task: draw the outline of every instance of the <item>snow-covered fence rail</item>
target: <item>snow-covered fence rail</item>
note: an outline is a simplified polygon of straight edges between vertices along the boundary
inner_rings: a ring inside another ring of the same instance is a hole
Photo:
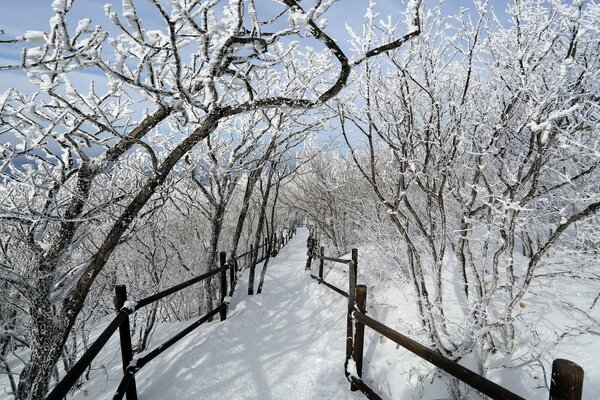
[[[121,284],[115,288],[116,294],[115,302],[118,308],[117,315],[104,330],[97,339],[46,397],[47,400],[58,400],[64,398],[77,381],[115,332],[119,328],[124,376],[114,397],[119,400],[127,392],[129,400],[137,399],[134,377],[135,373],[151,360],[167,349],[187,334],[220,312],[222,321],[226,318],[227,305],[225,301],[226,285],[226,273],[233,265],[225,264],[214,270],[200,275],[182,283],[138,301],[128,301],[125,286]],[[201,282],[219,274],[221,275],[220,300],[219,305],[214,309],[177,334],[142,357],[134,360],[132,351],[129,324],[129,316],[141,308],[182,290],[194,284]]]
[[[308,250],[308,257],[306,269],[310,270],[313,258],[319,260],[319,269],[318,276],[310,275],[315,280],[336,292],[348,298],[345,375],[351,384],[351,390],[355,391],[360,390],[367,398],[381,400],[380,396],[373,391],[362,379],[362,371],[364,348],[364,331],[366,326],[389,339],[494,400],[523,400],[524,398],[472,371],[452,360],[366,315],[367,286],[357,284],[358,249],[352,249],[352,256],[350,260],[341,258],[326,256],[323,245],[317,255],[318,241],[310,236],[307,242]],[[563,359],[555,359],[552,366],[550,393],[550,400],[581,400],[582,394],[584,371],[580,366],[571,361]],[[325,260],[348,265],[348,293],[325,281],[323,277],[323,265]]]
[[[45,400],[59,400],[64,398],[117,330],[119,330],[123,375],[113,399],[121,399],[126,395],[128,400],[137,400],[137,390],[135,382],[135,374],[148,363],[201,325],[220,313],[221,322],[226,319],[229,300],[235,287],[239,259],[253,254],[254,248],[227,260],[226,252],[220,252],[219,266],[220,267],[137,301],[131,301],[127,299],[127,293],[125,285],[116,285],[115,290],[115,305],[117,309],[117,314],[114,318],[88,349],[59,382],[47,396]],[[129,316],[144,307],[165,298],[193,285],[219,275],[219,305],[198,319],[163,343],[157,346],[140,357],[134,358],[132,349]],[[257,262],[264,260],[268,254],[278,250],[289,242],[296,230],[292,228],[285,234],[275,235],[273,241],[266,241],[257,248],[258,254]],[[226,278],[229,271],[229,280]]]

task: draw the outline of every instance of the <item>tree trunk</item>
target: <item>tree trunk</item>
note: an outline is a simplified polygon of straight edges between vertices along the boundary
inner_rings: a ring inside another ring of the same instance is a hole
[[[218,257],[218,250],[219,240],[222,229],[225,210],[225,206],[221,202],[216,206],[215,211],[211,219],[211,234],[209,254],[205,268],[205,272],[210,272],[216,268]],[[205,312],[210,312],[214,307],[214,296],[212,283],[213,279],[206,279],[203,283]]]
[[[249,279],[248,288],[248,295],[254,295],[254,281],[255,269],[258,258],[259,246],[263,228],[265,224],[266,218],[266,211],[268,200],[272,179],[274,173],[274,169],[272,167],[269,171],[268,176],[265,192],[263,195],[260,211],[258,225],[255,237],[254,250],[254,254],[252,254],[252,259],[250,265]]]
[[[275,191],[273,203],[271,211],[271,222],[272,236],[269,242],[274,243],[274,238],[276,234],[275,225],[275,210],[277,203],[279,193],[280,181],[279,179],[275,185]],[[257,294],[261,294],[263,285],[269,260],[271,255],[271,251],[269,251],[263,264],[260,277],[259,284],[257,290]],[[268,197],[271,188],[267,188],[267,192],[266,196]]]

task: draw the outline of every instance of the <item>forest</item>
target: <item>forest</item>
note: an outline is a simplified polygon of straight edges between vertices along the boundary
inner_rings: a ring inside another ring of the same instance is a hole
[[[600,348],[600,272],[598,268],[600,244],[600,4],[582,0],[514,0],[495,10],[489,1],[475,0],[449,15],[443,2],[413,0],[392,2],[396,15],[381,15],[374,1],[362,4],[359,29],[344,23],[343,9],[353,2],[330,0],[194,0],[108,1],[102,13],[86,15],[85,0],[52,0],[50,20],[44,31],[30,30],[26,21],[19,21],[20,34],[1,31],[0,48],[18,55],[15,59],[0,58],[0,75],[6,83],[16,72],[29,81],[30,91],[10,86],[0,97],[0,384],[7,399],[42,399],[88,346],[95,327],[114,312],[114,285],[126,284],[131,298],[139,298],[216,268],[221,250],[234,258],[252,248],[250,265],[263,241],[299,225],[309,226],[337,257],[360,247],[369,256],[360,269],[369,286],[406,294],[403,299],[373,295],[376,302],[393,306],[409,298],[414,316],[388,315],[389,321],[451,359],[462,360],[483,377],[501,367],[516,370],[539,388],[549,388],[546,368],[564,343],[570,343],[572,358]],[[212,309],[218,289],[209,283],[200,288],[188,289],[131,317],[134,352],[143,352],[160,323],[186,320]],[[480,398],[453,379],[446,380],[451,398]],[[585,369],[592,388],[600,389],[600,363]],[[430,384],[423,378],[415,386]]]

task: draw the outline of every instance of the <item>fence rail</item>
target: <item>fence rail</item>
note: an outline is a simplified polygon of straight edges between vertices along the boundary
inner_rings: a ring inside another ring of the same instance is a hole
[[[88,349],[56,385],[45,398],[45,400],[59,400],[64,398],[75,385],[81,376],[117,330],[119,329],[123,376],[112,399],[122,399],[125,395],[128,400],[137,400],[137,390],[135,382],[135,374],[144,366],[201,325],[220,313],[221,322],[226,319],[228,305],[227,290],[228,281],[227,276],[228,270],[230,275],[229,284],[230,288],[229,296],[231,296],[235,287],[237,271],[237,259],[252,254],[254,250],[251,245],[251,250],[231,258],[227,263],[225,251],[220,253],[219,261],[220,267],[137,301],[127,301],[127,293],[124,285],[115,286],[115,303],[117,307],[117,314]],[[146,306],[193,285],[216,276],[219,275],[219,305],[215,308],[164,342],[140,357],[134,359],[133,354],[129,321],[129,315]],[[296,232],[295,226],[288,230],[286,236],[282,232],[270,242],[266,241],[255,250],[258,252],[257,263],[265,259],[269,251],[277,250],[286,245]]]
[[[310,273],[311,277],[332,290],[348,298],[345,373],[353,391],[360,390],[367,398],[381,400],[380,396],[365,383],[362,378],[362,370],[364,350],[364,330],[366,326],[389,339],[494,400],[520,400],[524,398],[478,374],[464,367],[458,363],[425,346],[376,320],[366,316],[367,286],[357,284],[358,249],[352,249],[352,256],[351,260],[324,255],[324,246],[320,247],[319,255],[317,254],[318,240],[312,237],[307,240],[308,254],[306,269],[311,270],[313,258],[319,260],[319,272],[318,277]],[[550,392],[550,400],[581,400],[582,392],[584,371],[580,366],[568,360],[557,359],[553,361]],[[348,293],[341,289],[325,281],[323,277],[323,265],[325,260],[349,265],[348,276]],[[353,369],[351,363],[355,365]]]

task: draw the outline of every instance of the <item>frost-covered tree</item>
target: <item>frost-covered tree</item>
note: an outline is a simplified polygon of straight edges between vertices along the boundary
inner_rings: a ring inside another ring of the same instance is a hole
[[[12,248],[2,255],[2,275],[13,293],[26,303],[30,356],[18,379],[17,399],[40,399],[46,393],[51,372],[86,300],[89,290],[126,233],[133,228],[140,213],[151,205],[157,191],[186,154],[213,133],[222,122],[248,112],[273,108],[312,109],[332,99],[346,86],[352,67],[372,57],[400,46],[419,34],[418,2],[410,1],[412,17],[408,33],[377,47],[369,48],[352,62],[320,23],[333,1],[317,1],[308,6],[293,0],[273,1],[269,10],[259,9],[253,0],[241,1],[151,0],[150,8],[163,22],[158,29],[147,28],[138,13],[138,2],[123,0],[118,13],[110,2],[105,8],[108,26],[94,25],[89,17],[74,24],[69,19],[72,9],[78,5],[77,0],[56,0],[51,3],[54,12],[48,32],[31,32],[1,42],[23,47],[20,63],[1,66],[0,70],[22,70],[40,91],[30,96],[11,89],[0,98],[2,148],[0,213],[3,245],[10,240]],[[132,185],[124,184],[118,166],[134,154],[143,161]],[[84,70],[99,76],[88,85],[77,85],[77,73]],[[294,37],[313,46],[305,49]],[[112,191],[100,190],[109,187],[120,188]]]
[[[390,54],[385,63],[367,62],[357,76],[357,96],[340,107],[340,124],[352,160],[387,213],[404,251],[422,325],[438,350],[458,358],[475,350],[482,374],[491,356],[497,352],[512,353],[515,347],[517,313],[526,305],[522,302],[546,256],[563,239],[585,241],[573,229],[597,223],[596,215],[600,210],[598,132],[598,6],[581,2],[570,5],[532,0],[517,2],[508,8],[509,24],[502,28],[484,6],[477,9],[480,18],[473,20],[464,12],[450,24],[437,8],[424,18],[423,32],[406,50]],[[447,277],[454,272],[449,261],[455,255],[458,261],[463,296],[447,298]],[[357,49],[378,40],[371,25],[364,36],[355,35]],[[468,313],[447,312],[457,304],[468,304]]]

